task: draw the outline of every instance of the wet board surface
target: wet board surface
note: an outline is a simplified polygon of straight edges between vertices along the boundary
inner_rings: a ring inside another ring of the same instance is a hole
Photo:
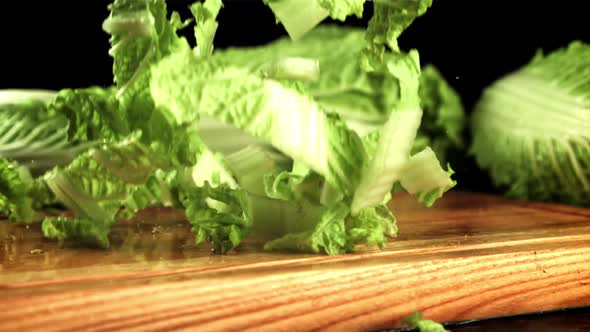
[[[401,319],[417,309],[427,318],[443,322],[454,322],[590,305],[590,209],[516,201],[488,195],[457,192],[449,192],[431,208],[424,208],[406,195],[395,195],[391,207],[397,217],[400,233],[383,250],[363,249],[353,254],[334,256],[264,252],[261,243],[247,242],[235,252],[224,256],[212,254],[206,245],[196,246],[189,226],[178,212],[161,209],[147,210],[131,221],[116,226],[111,237],[113,246],[107,250],[69,248],[42,238],[38,225],[24,226],[0,221],[0,331],[161,331],[165,330],[218,331],[370,331],[404,326]]]

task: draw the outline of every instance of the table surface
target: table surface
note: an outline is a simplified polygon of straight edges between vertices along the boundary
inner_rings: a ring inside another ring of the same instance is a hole
[[[396,195],[391,208],[397,216],[400,234],[383,249],[361,248],[354,254],[334,256],[263,252],[259,242],[247,242],[235,252],[227,255],[212,255],[206,245],[195,246],[190,228],[177,211],[156,209],[146,211],[133,220],[116,225],[111,238],[113,246],[108,250],[73,248],[42,238],[37,225],[26,227],[0,221],[0,229],[0,331],[42,330],[47,331],[189,330],[197,326],[206,331],[248,330],[257,331],[375,331],[403,327],[400,320],[414,310],[422,311],[426,318],[449,323],[590,305],[590,210],[566,206],[514,201],[494,196],[451,191],[432,208],[424,208],[407,195]],[[580,331],[585,331],[584,312],[571,311],[529,318],[506,318],[449,326],[454,331],[489,331],[514,330],[509,326],[536,326],[540,332],[547,325],[552,325],[552,331],[566,331],[566,322],[578,325]]]

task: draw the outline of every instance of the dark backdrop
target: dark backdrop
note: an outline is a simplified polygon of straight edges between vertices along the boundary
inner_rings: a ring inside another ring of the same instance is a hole
[[[526,63],[538,49],[549,51],[566,45],[574,39],[590,42],[590,27],[583,0],[540,1],[530,0],[434,0],[433,7],[403,34],[399,44],[405,49],[418,48],[423,62],[435,64],[461,95],[468,113],[484,87],[500,76]],[[89,0],[13,1],[5,0],[0,9],[0,31],[2,38],[0,45],[0,88],[38,88],[55,89],[99,85],[106,86],[112,83],[111,60],[108,55],[108,35],[102,31],[101,24],[108,14],[107,6],[109,1]],[[272,13],[260,0],[225,0],[219,19],[220,25],[215,42],[216,47],[255,45],[269,41],[285,34],[283,28],[275,23]],[[472,163],[459,166],[457,174],[461,184],[479,190],[489,190],[488,181],[484,175],[465,171],[474,168]],[[169,7],[188,16],[187,5],[193,1],[169,0]],[[364,19],[349,19],[345,24],[364,26],[372,13],[372,4],[367,3]],[[184,33],[192,40],[190,28]]]

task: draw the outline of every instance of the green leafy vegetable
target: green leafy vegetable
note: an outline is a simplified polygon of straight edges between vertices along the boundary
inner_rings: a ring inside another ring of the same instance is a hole
[[[196,131],[196,120],[194,124],[179,123],[170,117],[170,113],[155,105],[150,94],[151,67],[170,54],[189,52],[190,48],[185,40],[176,34],[177,29],[185,26],[176,13],[172,15],[171,21],[167,21],[165,1],[115,1],[111,9],[111,17],[105,21],[104,29],[111,34],[111,52],[115,61],[114,70],[118,91],[118,98],[127,112],[129,123],[134,125],[133,129],[140,130],[153,155],[168,156],[168,168],[175,169],[176,174],[166,181],[173,198],[181,208],[184,208],[196,234],[196,242],[209,241],[221,252],[225,252],[238,244],[246,233],[251,221],[246,203],[238,194],[240,189],[236,187],[222,160],[210,152],[202,142]],[[195,3],[190,8],[196,20],[195,33],[197,40],[196,56],[206,59],[213,51],[213,40],[217,25],[215,19],[221,7],[221,1],[211,0],[201,3]],[[134,29],[118,28],[117,22],[133,21],[136,14],[144,17],[142,31],[149,31],[138,37]]]
[[[383,247],[387,241],[389,237],[393,237],[397,235],[398,229],[396,223],[395,218],[386,205],[382,204],[375,207],[361,210],[355,215],[350,217],[347,221],[347,240],[350,247],[357,245],[363,245]]]
[[[0,91],[0,105],[26,103],[38,101],[41,102],[47,102],[55,97],[55,91],[47,90],[20,89],[19,89],[4,89]]]
[[[67,135],[68,141],[72,144],[78,145],[83,143],[106,142],[115,142],[130,134],[130,130],[127,120],[119,107],[119,103],[115,97],[115,91],[113,88],[105,89],[98,87],[92,87],[83,89],[64,89],[60,91],[49,105],[49,115],[54,116],[60,116],[67,119]]]
[[[240,186],[252,194],[261,195],[265,195],[269,192],[265,186],[265,178],[269,178],[273,175],[277,175],[288,170],[291,163],[288,158],[269,147],[262,145],[250,145],[242,149],[233,153],[226,155],[225,160],[229,169],[231,170]]]
[[[365,145],[373,151],[371,160],[354,195],[352,203],[352,213],[356,214],[361,209],[374,206],[382,202],[386,198],[394,184],[401,180],[401,186],[408,185],[405,189],[413,193],[417,193],[416,169],[432,171],[420,177],[423,187],[418,195],[419,200],[429,206],[445,192],[454,186],[455,182],[450,179],[451,172],[443,171],[434,153],[430,153],[425,159],[417,155],[411,158],[411,152],[421,121],[423,112],[421,108],[419,95],[420,77],[420,71],[418,55],[415,50],[405,55],[400,55],[389,60],[384,64],[393,77],[397,78],[399,89],[399,101],[391,112],[387,121],[375,134],[365,137]]]
[[[415,312],[404,319],[406,323],[413,327],[418,328],[420,332],[449,332],[444,327],[444,326],[439,323],[435,322],[431,320],[427,320],[423,319],[421,314],[419,312]]]
[[[222,0],[211,0],[203,3],[194,3],[190,8],[196,20],[197,25],[195,27],[195,34],[197,45],[195,49],[198,56],[204,56],[206,57],[211,55],[213,51],[213,41],[218,25],[215,19],[217,16],[222,6]]]
[[[383,201],[384,197],[390,192],[395,182],[399,181],[401,173],[409,159],[411,150],[422,116],[418,94],[419,82],[419,61],[417,52],[413,52],[405,56],[396,58],[386,65],[391,74],[398,78],[400,86],[400,101],[396,109],[392,111],[387,122],[380,130],[376,148],[368,167],[364,173],[359,186],[356,191],[352,203],[352,213],[356,213],[361,209],[373,206]]]
[[[460,144],[459,125],[460,101],[439,73],[430,68],[422,75],[417,51],[401,52],[397,47],[397,36],[431,5],[429,1],[379,1],[367,34],[358,29],[315,26],[328,16],[341,21],[351,15],[362,17],[365,0],[265,0],[293,38],[284,38],[262,48],[215,50],[214,43],[218,15],[223,7],[221,0],[208,0],[188,6],[195,19],[183,19],[179,13],[168,13],[165,0],[115,0],[102,27],[110,36],[114,86],[62,90],[53,95],[39,91],[28,94],[9,92],[0,102],[0,156],[0,212],[19,222],[43,219],[42,230],[46,237],[96,247],[108,248],[110,229],[118,219],[131,217],[140,210],[155,205],[168,206],[183,210],[195,234],[195,243],[209,242],[216,252],[225,253],[239,246],[248,236],[265,241],[264,249],[340,254],[355,250],[359,246],[382,246],[398,232],[395,219],[387,207],[393,186],[402,187],[428,206],[454,185],[450,170],[445,172],[429,144],[446,149],[438,140]],[[176,32],[193,24],[197,45],[193,48]],[[74,214],[71,216],[48,214],[44,207],[57,202]],[[424,114],[432,123],[423,134],[418,131]]]
[[[202,115],[197,126],[199,135],[207,147],[212,151],[222,153],[226,155],[233,153],[252,145],[262,145],[265,143],[260,139],[255,137],[231,125],[222,122],[208,115]]]
[[[389,72],[384,65],[369,71],[363,70],[360,65],[358,53],[364,50],[365,33],[362,29],[330,25],[320,25],[299,40],[293,41],[287,38],[282,38],[267,45],[255,47],[229,48],[215,53],[215,57],[225,62],[249,69],[253,73],[259,73],[264,76],[270,66],[280,63],[293,79],[299,79],[304,88],[323,109],[339,114],[348,127],[357,132],[361,137],[376,131],[387,121],[389,113],[396,108],[400,100],[398,79]],[[431,145],[442,164],[446,163],[449,150],[454,149],[460,150],[463,146],[462,132],[465,126],[465,115],[460,97],[433,65],[427,65],[421,70],[419,92],[420,104],[424,112],[412,153],[416,153]],[[202,124],[203,130],[209,130],[217,137],[223,129],[232,140],[226,144],[243,140],[243,146],[252,143],[252,138],[244,133],[220,125]],[[300,69],[297,62],[289,64],[291,59],[306,59],[309,69]],[[313,68],[312,58],[318,63],[319,78],[315,80],[315,75],[306,74]],[[388,53],[383,61],[393,61],[398,55]],[[220,139],[211,140],[214,145],[223,144]],[[202,134],[206,141],[209,132]],[[234,149],[241,147],[237,144]]]
[[[62,117],[51,117],[47,111],[47,105],[43,100],[38,100],[36,95],[29,95],[29,99],[18,100],[18,96],[12,103],[5,99],[5,103],[0,105],[0,157],[16,161],[26,166],[34,173],[40,173],[57,164],[66,164],[72,160],[76,153],[76,149],[68,142],[65,128],[66,120]],[[21,96],[25,95],[21,89]],[[6,96],[6,92],[0,95]]]
[[[152,72],[152,95],[157,105],[168,108],[178,122],[194,121],[198,116],[195,109],[241,129],[268,142],[292,159],[297,160],[325,177],[327,181],[338,189],[349,192],[357,185],[365,156],[360,139],[356,133],[347,129],[346,125],[336,116],[322,111],[312,98],[273,80],[257,76],[244,69],[198,59],[190,53],[178,52],[159,62]],[[183,90],[177,89],[176,84],[184,86]]]
[[[51,217],[44,220],[42,226],[43,233],[47,238],[72,241],[82,245],[95,246],[102,248],[107,248],[109,245],[108,235],[109,231],[109,227],[101,223],[96,223],[96,221],[92,220],[77,218],[55,217]]]
[[[590,45],[573,41],[569,46],[544,55],[539,53],[525,66],[499,79],[487,88],[476,106],[472,119],[473,141],[470,150],[481,168],[488,171],[495,185],[511,197],[590,206]]]
[[[51,116],[48,111],[46,103],[35,99],[17,103],[0,105],[0,157],[10,159],[21,163],[35,173],[40,173],[57,164],[68,164],[77,153],[77,149],[68,142],[66,128],[67,120],[61,116]]]
[[[134,135],[119,142],[94,148],[79,156],[65,168],[57,168],[44,175],[43,179],[59,200],[75,213],[76,218],[49,218],[44,221],[44,231],[47,236],[55,238],[69,238],[80,239],[84,243],[91,243],[95,245],[108,246],[108,232],[119,215],[130,217],[139,209],[156,205],[186,207],[189,220],[194,221],[203,214],[196,214],[188,207],[203,204],[208,196],[196,196],[196,193],[206,192],[210,196],[215,197],[221,189],[209,190],[206,184],[199,183],[195,175],[181,177],[180,174],[190,174],[190,168],[179,166],[175,158],[165,159],[160,157],[156,151],[141,143],[140,135]],[[207,158],[201,158],[195,167],[204,162],[209,162]],[[65,225],[69,220],[76,225]],[[210,166],[208,172],[214,172]],[[204,208],[198,213],[205,213]]]
[[[41,174],[55,166],[64,166],[69,163],[79,154],[100,142],[114,142],[129,134],[128,123],[119,110],[118,103],[114,96],[114,90],[92,87],[84,89],[65,89],[51,95],[46,91],[42,95],[45,101],[39,101],[35,95],[31,95],[29,100],[22,100],[4,104],[0,106],[0,117],[3,121],[0,131],[0,157],[14,160],[25,166],[35,175]],[[25,95],[23,90],[20,95]]]
[[[263,69],[263,76],[278,80],[294,80],[315,81],[319,79],[319,63],[317,60],[304,58],[296,58],[292,57],[290,58],[284,58],[278,59],[269,64],[266,68]]]
[[[44,221],[44,227],[45,235],[56,238],[81,237],[86,244],[94,235],[95,243],[107,247],[108,245],[107,234],[130,191],[134,185],[124,181],[125,177],[133,179],[135,183],[143,183],[136,172],[140,169],[147,179],[148,171],[141,169],[143,155],[137,151],[135,156],[130,153],[136,141],[132,140],[119,144],[103,147],[98,150],[93,149],[79,156],[69,165],[65,168],[56,168],[44,175],[43,179],[59,201],[74,212],[76,217],[71,219],[76,225],[69,226],[65,225],[71,218],[49,218]],[[119,168],[122,155],[126,159],[127,171]],[[97,154],[102,154],[103,158],[95,158]],[[109,169],[111,165],[116,168],[114,172]],[[74,233],[77,231],[84,232],[79,234]],[[152,166],[148,163],[147,168]]]
[[[188,47],[187,42],[176,35],[177,24],[170,23],[166,18],[167,11],[165,1],[135,0],[115,0],[109,7],[111,12],[110,17],[103,22],[103,29],[111,35],[111,48],[108,53],[114,58],[113,72],[118,88],[119,97],[125,101],[126,94],[133,98],[138,89],[144,88],[149,78],[149,71],[145,70],[147,66],[179,47]]]
[[[385,52],[385,46],[389,47],[393,51],[400,52],[397,40],[403,31],[418,17],[424,14],[432,4],[432,0],[380,0],[375,2],[374,7],[374,14],[369,22],[366,34],[366,40],[369,42],[366,53],[367,57],[364,64],[371,67],[380,62]]]
[[[218,182],[212,181],[212,185],[207,181],[201,186],[195,186],[193,182],[181,176],[172,185],[173,190],[178,191],[178,198],[196,235],[196,244],[206,241],[210,241],[217,252],[224,253],[236,247],[247,236],[252,224],[252,218],[250,204],[246,192],[238,188],[232,187],[219,178]]]
[[[165,0],[116,0],[110,5],[111,15],[103,22],[103,29],[111,35],[110,41],[111,45],[109,53],[113,58],[113,71],[117,92],[117,98],[125,111],[131,130],[141,130],[145,141],[160,141],[170,145],[174,143],[165,141],[169,138],[171,130],[168,119],[163,118],[164,114],[154,107],[153,102],[149,94],[149,85],[151,73],[150,67],[164,57],[180,49],[190,49],[187,41],[176,34],[177,29],[181,27],[178,23],[178,15],[173,15],[170,21],[166,18],[167,12]]]
[[[463,131],[466,126],[466,117],[461,99],[457,93],[444,78],[437,68],[432,65],[427,65],[421,70],[419,95],[424,113],[412,153],[416,153],[430,146],[442,164],[445,164],[447,161],[452,162],[455,160],[448,160],[447,156],[451,150],[463,151],[465,145],[463,135]]]
[[[5,159],[0,158],[0,213],[10,217],[14,221],[28,222],[33,220],[33,201],[28,193],[32,184],[32,179],[27,169]]]
[[[326,8],[329,12],[330,17],[338,20],[343,21],[350,15],[354,15],[359,18],[363,16],[363,5],[366,0],[318,0],[319,4],[324,8]]]
[[[277,22],[281,22],[292,39],[296,40],[304,35],[329,16],[329,12],[326,8],[322,7],[318,0],[263,0],[272,10],[276,18]]]
[[[348,207],[343,204],[336,204],[329,208],[324,208],[317,222],[311,229],[298,232],[290,232],[286,235],[280,238],[270,241],[265,244],[265,249],[270,250],[292,250],[317,253],[323,252],[334,255],[344,253],[346,249],[347,243],[345,223],[345,219],[349,213]]]
[[[269,65],[286,59],[295,58],[315,59],[319,65],[319,79],[306,80],[302,84],[307,92],[327,111],[338,113],[350,128],[356,131],[362,136],[383,124],[387,119],[388,112],[398,100],[397,81],[386,70],[368,73],[359,66],[358,55],[364,48],[364,32],[360,29],[330,25],[322,25],[311,31],[299,40],[294,42],[287,38],[282,38],[264,46],[244,48],[231,48],[217,52],[215,56],[228,63],[248,69],[253,73],[260,73],[264,76],[265,70]],[[295,72],[299,69],[292,66],[289,71]]]
[[[433,150],[429,148],[425,149],[409,158],[401,173],[400,180],[401,186],[408,192],[417,196],[418,200],[428,206],[430,206],[447,191],[456,186],[456,181],[451,180],[451,175],[455,173],[449,168],[448,172],[443,170]]]

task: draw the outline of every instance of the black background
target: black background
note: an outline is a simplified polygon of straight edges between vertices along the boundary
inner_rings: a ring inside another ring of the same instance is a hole
[[[400,44],[403,49],[418,48],[423,63],[434,63],[461,95],[468,113],[484,87],[500,76],[523,65],[540,49],[547,52],[566,45],[574,39],[590,42],[590,21],[584,0],[539,1],[527,0],[434,0],[433,5],[425,15],[417,19],[401,37]],[[4,1],[0,10],[0,32],[2,37],[0,52],[0,88],[37,88],[54,89],[84,87],[92,85],[107,86],[112,83],[111,60],[107,53],[109,46],[107,34],[102,31],[101,24],[108,15],[108,1],[86,0],[55,0],[51,1]],[[216,47],[257,45],[285,35],[283,27],[275,24],[274,16],[261,0],[226,0],[218,20],[220,25],[215,41]],[[460,184],[468,183],[477,190],[488,190],[487,181],[482,174],[466,175],[465,169],[475,167],[471,164],[460,165],[457,174]],[[180,11],[186,18],[190,14],[186,7],[193,1],[168,0],[169,8]],[[350,19],[341,24],[364,26],[372,13],[372,4],[368,1],[363,19]],[[183,33],[193,42],[192,29],[186,29]]]

